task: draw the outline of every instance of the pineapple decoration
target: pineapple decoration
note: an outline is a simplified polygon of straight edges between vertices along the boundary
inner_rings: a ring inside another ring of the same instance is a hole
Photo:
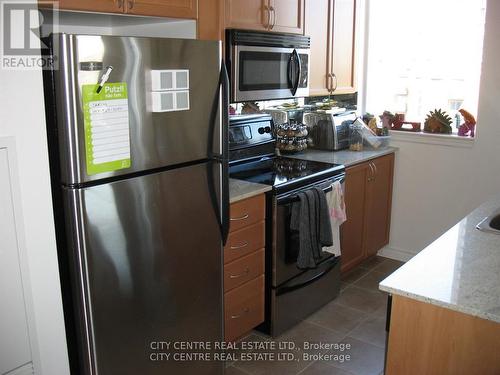
[[[427,117],[424,124],[424,132],[433,133],[448,134],[452,134],[452,129],[451,125],[453,121],[449,115],[444,111],[440,109],[436,109],[430,112]]]

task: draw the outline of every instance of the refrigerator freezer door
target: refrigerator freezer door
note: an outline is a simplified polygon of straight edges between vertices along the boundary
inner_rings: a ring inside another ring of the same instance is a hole
[[[222,341],[223,334],[222,319],[222,244],[217,216],[210,190],[206,186],[212,186],[217,200],[220,194],[221,167],[216,163],[207,163],[81,189],[65,189],[67,214],[73,223],[68,229],[70,240],[69,252],[74,266],[74,287],[79,296],[76,301],[77,321],[81,321],[80,350],[85,374],[117,374],[126,375],[149,374],[222,374],[222,362],[198,361],[178,362],[172,358],[161,360],[154,353],[169,352],[165,347],[150,346],[155,342],[204,341]]]
[[[59,69],[53,72],[52,91],[55,96],[54,118],[49,120],[49,129],[57,127],[61,161],[61,177],[63,185],[71,185],[141,171],[188,162],[207,159],[211,152],[221,155],[221,102],[219,98],[219,75],[222,57],[220,42],[175,39],[55,34],[52,39],[54,53],[58,55]],[[85,106],[92,98],[92,84],[98,90],[101,83],[120,93],[119,101],[107,104],[121,104],[112,110],[120,109],[120,114],[115,115],[109,112],[103,121],[96,107],[103,103],[92,103],[94,113],[98,118],[99,131],[104,132],[119,120],[113,118],[119,116],[121,120],[116,146],[126,153],[128,136],[129,142],[130,160],[116,168],[89,168],[87,157],[93,157],[96,164],[109,160],[112,150],[108,149],[98,153],[86,153],[90,142],[98,142],[92,147],[102,147],[102,138],[97,140],[85,133],[85,114],[87,113],[87,125],[91,116]],[[157,104],[169,110],[162,112],[153,112],[153,98],[160,92],[166,93]]]

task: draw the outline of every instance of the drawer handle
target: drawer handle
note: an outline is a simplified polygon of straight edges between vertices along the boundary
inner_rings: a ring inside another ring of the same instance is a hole
[[[234,279],[242,277],[248,275],[248,274],[250,271],[251,270],[247,267],[244,272],[238,275],[229,275],[230,279]]]
[[[235,250],[243,248],[249,245],[249,242],[248,241],[244,241],[241,245],[231,246],[230,247],[231,250]]]
[[[230,218],[230,221],[239,221],[244,220],[249,218],[249,214],[245,214],[245,215],[238,217],[234,218]]]
[[[250,309],[249,308],[245,308],[243,311],[243,313],[238,315],[231,315],[231,319],[237,319],[250,312]]]

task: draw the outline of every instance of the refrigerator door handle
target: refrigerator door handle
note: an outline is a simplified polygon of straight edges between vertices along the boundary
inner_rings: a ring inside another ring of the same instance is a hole
[[[215,99],[211,116],[210,133],[208,139],[208,148],[207,153],[209,158],[216,162],[221,164],[222,171],[221,180],[221,205],[219,206],[213,183],[213,170],[211,166],[208,172],[212,175],[209,177],[209,188],[215,213],[219,219],[219,223],[223,244],[226,244],[229,231],[229,211],[230,207],[229,186],[228,134],[229,130],[229,80],[228,75],[224,61],[221,61],[221,66],[219,78],[219,85]],[[217,113],[221,105],[221,112],[222,122],[221,130],[222,154],[213,153],[213,143],[216,131]],[[222,101],[221,98],[221,90],[222,92]]]
[[[223,117],[222,130],[222,144],[223,142],[222,151],[223,149],[222,160],[223,175],[222,182],[222,232],[223,244],[225,245],[229,234],[230,218],[230,203],[229,180],[229,104],[229,86],[230,84],[227,70],[224,61],[222,61],[221,71],[223,100],[222,101],[222,113]]]

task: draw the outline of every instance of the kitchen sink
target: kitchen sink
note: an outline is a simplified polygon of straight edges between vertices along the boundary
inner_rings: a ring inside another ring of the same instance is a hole
[[[500,212],[498,212],[494,214],[489,216],[484,219],[477,225],[477,229],[487,232],[491,232],[495,233],[500,234]]]

